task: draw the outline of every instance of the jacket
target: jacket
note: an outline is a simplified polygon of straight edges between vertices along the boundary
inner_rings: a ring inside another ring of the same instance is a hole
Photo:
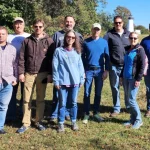
[[[47,34],[43,33],[44,35],[44,37],[38,40],[35,38],[34,34],[33,34],[27,38],[23,41],[22,46],[20,50],[19,63],[19,75],[22,74],[23,74],[26,72],[33,74],[36,74],[40,72],[49,72],[49,74],[52,74],[52,60],[54,49],[54,43],[53,41]]]
[[[76,85],[83,84],[84,82],[84,69],[81,57],[81,55],[79,54],[73,49],[70,51],[65,50],[63,47],[60,47],[56,49],[54,53],[52,67],[53,65],[53,79],[54,85]]]
[[[123,66],[124,62],[125,47],[129,45],[130,45],[129,41],[128,37],[129,39],[129,36],[130,32],[125,29],[124,30],[123,34],[122,35],[121,37],[115,30],[115,28],[114,28],[110,30],[109,30],[104,37],[104,40],[105,38],[108,42],[109,49],[110,61],[113,65],[119,66]]]
[[[136,81],[140,81],[142,79],[144,71],[145,65],[145,52],[142,46],[139,45],[141,44],[137,44],[131,51],[130,46],[128,46],[125,48],[126,50],[125,60],[124,66],[120,76],[122,77],[126,77],[129,76],[130,73],[132,75],[132,79],[133,77]],[[128,56],[130,57],[130,61],[129,59],[126,59],[127,57]],[[130,63],[131,59],[133,59],[132,62],[133,63]]]

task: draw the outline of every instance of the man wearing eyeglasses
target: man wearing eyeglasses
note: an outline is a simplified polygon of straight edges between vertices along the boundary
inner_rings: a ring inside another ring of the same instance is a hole
[[[110,84],[112,92],[113,104],[114,106],[113,111],[110,115],[110,117],[116,117],[120,112],[121,107],[120,104],[120,100],[119,83],[119,77],[121,72],[123,68],[124,61],[125,47],[129,45],[129,36],[130,32],[123,28],[124,23],[122,17],[120,16],[115,16],[114,19],[114,28],[108,31],[104,37],[108,42],[109,47],[110,61],[109,76]]]
[[[99,37],[101,32],[101,25],[98,23],[94,23],[92,26],[92,36],[86,39],[85,40],[83,44],[83,55],[82,53],[83,62],[85,70],[86,78],[85,77],[84,92],[84,116],[83,123],[86,124],[88,123],[90,112],[90,96],[92,87],[92,83],[94,79],[95,87],[95,92],[93,112],[93,118],[98,122],[104,121],[104,120],[99,114],[99,108],[101,97],[101,93],[103,85],[103,82],[107,77],[109,65],[109,54],[108,45],[107,41],[102,38]]]
[[[44,31],[44,25],[45,25],[44,21],[40,19],[36,19],[33,23],[33,30],[34,32],[29,37],[25,39],[23,43],[20,51],[19,62],[19,78],[20,82],[24,82],[24,91],[23,106],[24,110],[23,115],[23,121],[22,119],[23,126],[17,130],[17,133],[24,133],[30,127],[31,123],[31,105],[32,97],[34,90],[35,85],[36,87],[36,115],[35,124],[38,130],[45,130],[45,128],[42,124],[42,121],[44,113],[45,103],[44,101],[46,89],[47,84],[42,82],[47,78],[48,83],[52,81],[52,58],[54,50],[54,45],[53,41]]]
[[[75,18],[74,20],[73,16],[65,16],[64,21],[64,29],[59,31],[55,32],[52,38],[53,38],[53,40],[55,43],[55,48],[60,47],[62,47],[64,44],[64,36],[66,32],[66,31],[70,30],[74,30],[73,29],[75,25]],[[53,97],[52,112],[50,117],[50,121],[54,122],[55,121],[57,120],[58,114],[58,95],[57,90],[54,86],[53,88]],[[83,39],[81,34],[77,32],[76,33],[79,38],[80,40],[81,45],[83,43]],[[69,120],[70,118],[69,112],[67,108],[66,110],[66,114],[65,115],[66,120]],[[68,108],[68,105],[67,106]]]
[[[30,34],[25,32],[24,33],[25,24],[24,19],[20,17],[16,17],[13,22],[14,34],[9,34],[7,40],[7,42],[12,44],[17,50],[17,55],[19,55],[20,51],[21,45],[24,39],[30,36]],[[16,120],[16,97],[19,84],[19,81],[16,86],[13,86],[13,91],[11,100],[8,107],[7,116],[7,122],[13,121]],[[20,106],[19,112],[20,117],[22,117],[22,113],[23,111],[22,112],[23,100],[23,93],[24,83],[22,82],[20,82],[21,92],[21,96],[20,103],[19,108]]]

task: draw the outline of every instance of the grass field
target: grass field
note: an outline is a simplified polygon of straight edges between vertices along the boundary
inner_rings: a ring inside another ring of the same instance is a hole
[[[47,127],[46,131],[38,131],[34,126],[23,134],[19,134],[15,133],[17,129],[21,126],[21,120],[18,119],[15,123],[8,123],[5,128],[8,134],[4,135],[0,135],[0,150],[150,150],[150,118],[145,118],[144,114],[146,111],[146,107],[145,88],[144,83],[142,80],[139,92],[137,98],[138,103],[140,107],[142,114],[143,121],[144,123],[139,130],[134,130],[131,128],[126,128],[122,125],[125,121],[129,119],[129,114],[125,112],[124,98],[124,94],[121,86],[121,105],[122,107],[120,115],[116,118],[110,118],[109,115],[112,110],[112,99],[111,92],[109,84],[108,78],[104,83],[101,102],[101,107],[100,112],[101,116],[105,118],[105,122],[99,123],[95,122],[92,118],[92,110],[91,113],[91,117],[88,125],[82,124],[83,100],[83,87],[81,88],[78,99],[78,118],[79,132],[73,132],[70,127],[70,121],[65,122],[65,133],[57,133],[56,128],[57,130],[57,124],[51,124],[45,119],[44,122]],[[52,84],[48,84],[46,97],[45,100],[46,104],[45,111],[45,118],[48,117],[50,113],[51,109],[52,101],[51,102],[52,96]],[[33,111],[32,115],[34,121],[35,111],[35,100],[33,101]],[[94,91],[94,86],[91,95],[91,108],[93,103]],[[18,92],[18,99],[20,99],[20,95]],[[35,99],[35,95],[34,95],[33,99]]]

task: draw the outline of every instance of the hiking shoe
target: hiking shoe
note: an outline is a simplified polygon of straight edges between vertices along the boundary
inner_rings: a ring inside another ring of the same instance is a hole
[[[57,132],[60,132],[58,133],[63,132],[65,131],[64,124],[58,124],[58,127]]]
[[[98,122],[100,122],[104,121],[104,117],[103,119],[99,114],[95,114],[93,115],[94,119]]]
[[[142,121],[136,120],[132,126],[133,129],[139,129],[140,127],[141,125],[142,127],[143,123]]]
[[[145,117],[148,117],[146,118],[150,117],[150,110],[147,110],[146,114],[145,112]]]
[[[36,128],[40,131],[47,129],[42,125],[43,124],[38,123],[36,123]]]
[[[70,120],[70,116],[65,116],[65,120],[69,121]]]
[[[85,124],[87,124],[89,119],[89,115],[84,115],[83,121],[81,121]]]
[[[3,129],[1,129],[0,132],[0,134],[6,134],[7,132]]]
[[[119,114],[119,112],[115,112],[111,113],[109,117],[117,117]]]
[[[17,130],[16,133],[23,133],[31,127],[29,126],[27,127],[23,126]]]
[[[76,131],[80,129],[79,128],[77,124],[75,123],[77,122],[72,122],[72,128],[71,126],[72,130]]]

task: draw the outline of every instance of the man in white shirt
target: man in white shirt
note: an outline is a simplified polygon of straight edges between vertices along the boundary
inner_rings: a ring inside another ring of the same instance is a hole
[[[24,33],[25,23],[23,19],[24,18],[18,17],[16,17],[13,22],[14,34],[9,34],[7,40],[7,42],[12,44],[17,50],[17,55],[19,55],[21,46],[23,41],[24,41],[25,38],[30,36],[30,34],[25,32]],[[17,85],[13,87],[13,92],[11,100],[9,104],[7,115],[7,121],[12,121],[16,119],[16,97],[18,89],[19,81]],[[21,91],[20,108],[20,112],[19,112],[22,117],[22,112],[23,96],[23,91],[24,83],[22,82],[20,82]]]

